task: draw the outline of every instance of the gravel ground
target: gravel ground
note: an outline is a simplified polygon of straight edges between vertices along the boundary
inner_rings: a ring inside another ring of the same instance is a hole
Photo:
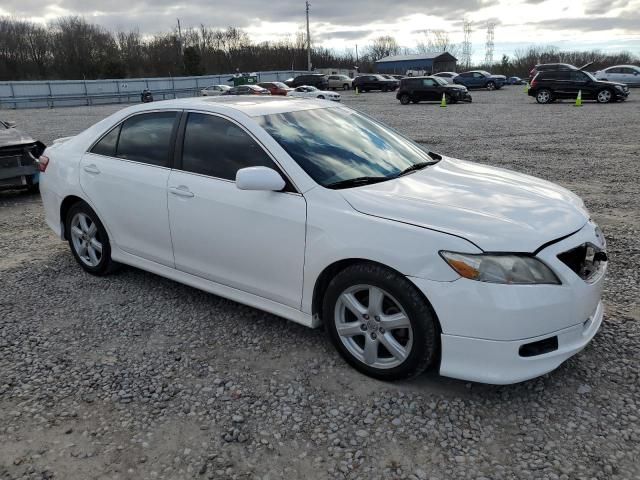
[[[563,184],[582,196],[608,238],[611,263],[604,298],[607,310],[602,330],[587,348],[550,375],[516,385],[496,387],[441,378],[431,372],[411,381],[389,384],[363,377],[341,361],[320,330],[311,330],[264,313],[129,267],[109,278],[96,278],[82,272],[67,248],[45,227],[40,197],[14,192],[0,193],[0,479],[176,479],[180,478],[251,479],[305,478],[374,479],[640,479],[639,371],[640,329],[640,205],[639,146],[640,90],[625,104],[570,106],[568,102],[539,107],[516,86],[495,92],[473,92],[474,103],[439,108],[437,104],[400,105],[390,93],[345,94],[343,100],[443,153],[537,175]],[[106,107],[3,111],[2,116],[46,142],[60,136],[71,135],[121,107]]]

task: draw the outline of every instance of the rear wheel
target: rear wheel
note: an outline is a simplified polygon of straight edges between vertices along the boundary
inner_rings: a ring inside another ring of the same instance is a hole
[[[611,90],[607,89],[602,89],[604,90],[599,91],[596,98],[598,103],[608,103],[612,101],[613,97]]]
[[[551,102],[552,98],[551,91],[547,89],[540,89],[536,94],[536,101],[541,104],[546,104]]]
[[[65,223],[65,228],[72,253],[82,268],[89,273],[100,276],[110,274],[118,265],[112,261],[109,239],[106,230],[100,221],[96,213],[84,202],[78,202],[70,208]]]
[[[356,369],[372,377],[384,380],[394,380],[416,376],[425,370],[435,358],[438,350],[438,333],[435,317],[429,305],[417,289],[406,277],[376,264],[356,264],[340,272],[330,283],[325,294],[323,305],[323,319],[330,339],[343,358]]]
[[[410,103],[411,99],[409,95],[407,94],[402,94],[400,97],[400,102],[402,105],[406,105]],[[415,104],[415,101],[414,102]]]

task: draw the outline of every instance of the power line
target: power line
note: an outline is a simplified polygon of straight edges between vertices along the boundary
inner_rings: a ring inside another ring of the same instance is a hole
[[[494,36],[495,24],[491,22],[487,22],[487,31],[485,53],[485,65],[493,65],[494,41]]]

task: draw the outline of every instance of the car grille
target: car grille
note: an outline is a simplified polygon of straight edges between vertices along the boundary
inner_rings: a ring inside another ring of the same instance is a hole
[[[590,243],[586,243],[572,249],[557,255],[558,259],[566,265],[581,278],[588,282],[596,278],[607,260],[607,255],[602,249]]]

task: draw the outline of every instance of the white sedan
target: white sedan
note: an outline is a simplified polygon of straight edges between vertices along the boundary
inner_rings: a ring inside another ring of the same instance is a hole
[[[313,328],[324,322],[331,342],[350,365],[370,376],[386,380],[413,377],[433,365],[445,376],[498,384],[518,382],[549,372],[586,346],[598,331],[603,317],[601,298],[607,261],[605,241],[579,197],[558,185],[522,174],[447,157],[429,151],[373,119],[339,104],[282,98],[229,96],[210,101],[193,97],[125,108],[75,136],[55,143],[40,157],[41,187],[46,222],[59,237],[67,241],[78,264],[88,273],[105,276],[122,263],[258,308]]]
[[[617,65],[595,72],[596,79],[623,83],[631,86],[640,86],[640,67],[632,65]]]
[[[201,90],[202,96],[219,96],[224,94],[229,91],[231,87],[227,85],[219,84],[221,85],[212,85],[205,88]]]
[[[287,96],[293,97],[304,98],[311,98],[326,99],[339,102],[341,99],[341,95],[335,92],[327,91],[320,90],[313,86],[300,86],[287,93]]]

